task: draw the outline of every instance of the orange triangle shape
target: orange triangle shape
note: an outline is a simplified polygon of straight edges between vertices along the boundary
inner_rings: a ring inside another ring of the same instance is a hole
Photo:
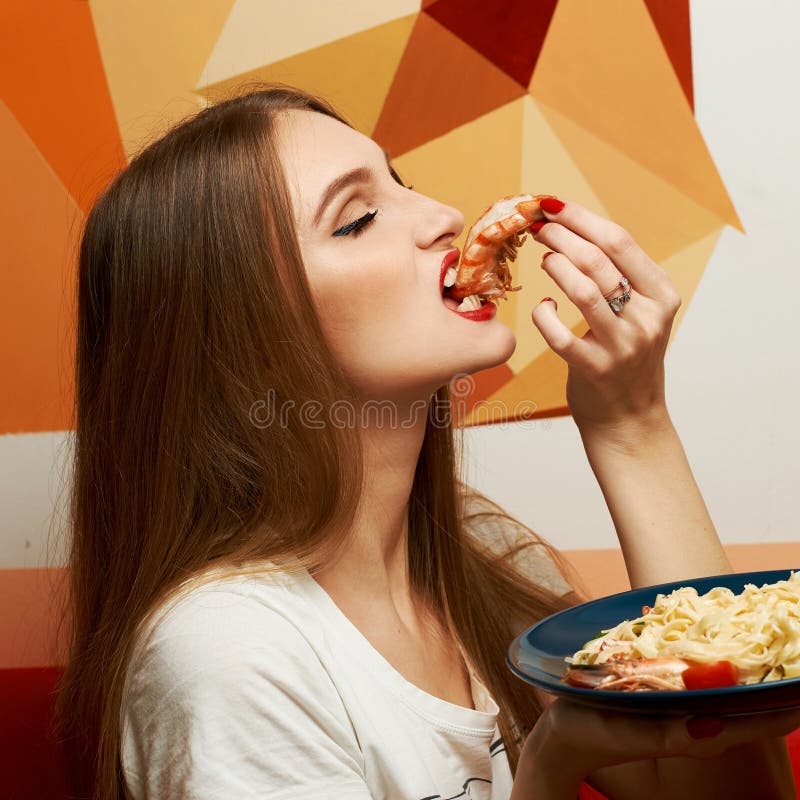
[[[0,102],[0,212],[3,220],[0,243],[3,252],[0,299],[0,382],[7,389],[0,394],[0,434],[66,429],[70,427],[73,395],[72,364],[74,357],[74,326],[73,311],[77,243],[82,221],[81,212],[25,131],[4,104]]]
[[[684,93],[690,105],[694,110],[691,34],[689,0],[644,0],[648,10],[671,61]]]
[[[525,90],[501,70],[427,15],[420,13],[391,86],[372,137],[390,152],[394,158],[525,94]]]
[[[473,390],[469,396],[464,399],[465,411],[469,412],[480,401],[486,399],[514,377],[513,373],[507,364],[504,363],[478,372],[472,375]]]
[[[235,76],[220,82],[204,86],[198,91],[212,103],[239,93],[242,83],[259,82],[280,82],[308,90],[331,100],[339,112],[360,131],[371,133],[374,128],[413,27],[416,15],[408,15],[354,34]],[[366,63],[370,64],[369,70],[363,69]]]
[[[105,179],[126,163],[115,116],[95,35],[89,4],[84,2],[64,2],[60,0],[44,0],[36,3],[4,3],[0,23],[0,93],[8,106],[84,212],[88,212]]]

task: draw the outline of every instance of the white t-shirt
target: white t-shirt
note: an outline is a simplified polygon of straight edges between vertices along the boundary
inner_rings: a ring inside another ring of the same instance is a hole
[[[144,653],[137,647],[131,660],[121,718],[123,771],[135,800],[249,800],[371,800],[508,800],[513,780],[497,724],[498,706],[474,673],[467,657],[475,709],[465,708],[429,694],[404,678],[369,642],[307,571],[300,576],[262,575],[218,579],[198,587],[169,605]],[[551,561],[539,563],[561,589]]]

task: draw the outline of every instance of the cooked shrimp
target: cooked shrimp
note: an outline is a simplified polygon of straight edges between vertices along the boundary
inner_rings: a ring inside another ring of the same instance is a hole
[[[635,691],[640,690],[685,690],[682,674],[690,665],[685,660],[677,658],[623,659],[588,665],[571,664],[564,678],[565,682],[577,687],[607,690]]]
[[[506,292],[519,290],[522,286],[512,286],[511,276],[508,263],[516,258],[518,248],[525,240],[525,231],[534,221],[546,219],[540,209],[540,200],[550,195],[538,195],[521,194],[502,198],[489,207],[470,228],[458,268],[451,268],[445,278],[446,295],[458,300],[469,297],[499,299],[505,297]]]

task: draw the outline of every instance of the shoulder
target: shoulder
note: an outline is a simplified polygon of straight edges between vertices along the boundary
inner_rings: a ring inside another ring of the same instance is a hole
[[[282,788],[288,796],[324,796],[325,787],[333,783],[356,796],[363,797],[363,760],[348,712],[315,642],[314,627],[304,627],[292,613],[291,598],[281,597],[282,589],[272,585],[261,591],[249,581],[225,581],[194,588],[160,610],[147,634],[139,640],[129,664],[122,706],[123,769],[142,787],[143,796],[200,798],[221,797],[263,797]]]
[[[545,539],[505,511],[501,506],[473,488],[465,485],[463,499],[463,521],[465,531],[493,555],[510,560],[516,567],[537,584],[558,596],[563,596],[572,592],[573,588],[566,578],[564,566],[555,549]]]
[[[280,674],[289,669],[298,678],[318,683],[326,675],[309,637],[314,638],[313,630],[299,622],[301,598],[292,596],[281,584],[267,585],[239,578],[207,582],[181,595],[157,610],[147,628],[142,632],[132,655],[130,667],[132,679],[140,685],[145,681],[154,689],[187,689],[200,683],[213,681],[218,687],[257,671],[265,678],[269,672]]]

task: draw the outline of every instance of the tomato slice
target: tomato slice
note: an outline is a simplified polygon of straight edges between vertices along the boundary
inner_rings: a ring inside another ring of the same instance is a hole
[[[684,684],[688,690],[717,688],[737,685],[739,681],[739,668],[730,661],[722,660],[717,662],[693,664],[681,673]]]

